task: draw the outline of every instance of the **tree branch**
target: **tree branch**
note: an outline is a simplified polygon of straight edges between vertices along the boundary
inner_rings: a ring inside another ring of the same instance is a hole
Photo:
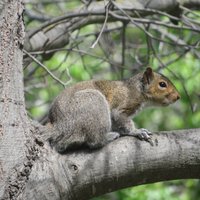
[[[105,19],[105,9],[104,0],[99,2],[93,2],[89,5],[87,9],[82,12],[76,10],[69,14],[55,18],[44,23],[36,29],[32,30],[27,33],[25,45],[25,49],[28,51],[34,51],[44,49],[48,47],[48,49],[60,48],[64,46],[69,43],[69,34],[74,31],[80,28],[89,24],[99,23],[103,23]],[[164,15],[172,19],[179,19],[169,14],[164,12],[164,11],[168,12],[179,4],[175,1],[168,0],[164,1],[159,1],[155,0],[151,1],[134,1],[126,0],[122,2],[114,2],[115,7],[112,11],[108,13],[108,22],[125,21],[127,22],[131,20],[126,17],[127,16],[123,16],[120,10],[116,8],[116,6],[125,12],[133,19],[136,17],[135,20],[136,23],[149,23],[147,24],[155,23],[160,25],[178,29],[183,30],[183,29],[200,32],[198,28],[187,26],[179,26],[171,24],[161,23],[163,22],[153,20],[145,19],[140,19],[142,17],[154,14]],[[198,0],[188,1],[179,2],[182,7],[194,8],[194,4],[196,9],[200,7]],[[140,17],[138,19],[138,12]]]
[[[199,149],[200,143],[200,129],[193,129],[189,130],[185,130],[166,132],[155,133],[153,136],[154,146],[152,146],[148,143],[132,137],[122,137],[107,145],[104,148],[94,151],[85,150],[73,152],[61,155],[49,148],[47,143],[41,149],[40,157],[33,166],[31,174],[29,178],[24,195],[24,199],[38,199],[42,200],[46,199],[50,200],[65,199],[76,199],[83,200],[122,188],[161,181],[191,178],[200,178],[200,153]]]

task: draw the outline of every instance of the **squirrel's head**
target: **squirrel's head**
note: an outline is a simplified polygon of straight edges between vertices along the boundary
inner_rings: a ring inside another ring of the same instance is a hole
[[[143,87],[144,93],[148,100],[149,100],[155,104],[158,105],[166,106],[177,101],[179,98],[180,100],[180,96],[177,90],[173,84],[169,79],[162,75],[158,73],[152,71],[152,68],[148,67],[145,71],[142,76]]]

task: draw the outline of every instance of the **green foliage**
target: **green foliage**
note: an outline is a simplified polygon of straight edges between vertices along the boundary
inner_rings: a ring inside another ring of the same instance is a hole
[[[69,44],[64,48],[45,59],[42,55],[38,58],[51,72],[68,86],[76,82],[92,79],[108,79],[113,80],[121,78],[127,78],[149,66],[169,77],[176,86],[181,95],[181,99],[175,104],[165,108],[151,108],[143,110],[134,120],[138,127],[144,127],[150,130],[155,131],[181,129],[194,128],[199,127],[200,117],[200,76],[199,47],[189,51],[184,45],[180,46],[173,44],[170,38],[175,36],[177,41],[180,40],[189,45],[196,43],[199,39],[199,34],[192,34],[188,31],[173,29],[161,29],[165,31],[165,35],[154,28],[150,29],[149,33],[153,35],[158,40],[149,38],[145,32],[132,24],[126,28],[126,50],[124,54],[124,64],[122,61],[122,23],[118,22],[114,23],[109,23],[106,27],[114,29],[107,35],[102,35],[101,39],[95,48],[90,48],[97,38],[103,25],[94,24],[85,26],[79,30],[72,32]],[[184,200],[200,200],[200,182],[195,180],[182,180],[138,186],[126,189],[97,198],[95,200]],[[33,119],[40,120],[47,114],[52,101],[64,87],[59,83],[45,70],[37,64],[33,63],[24,70],[25,94],[27,107],[29,114]],[[80,1],[75,0],[73,1],[66,1],[66,3],[40,5],[40,13],[48,17],[64,15],[80,5]],[[25,15],[25,21],[27,29],[38,27],[42,23],[35,20],[31,20]],[[188,14],[193,20],[200,21],[199,12],[195,11],[196,15],[192,14]],[[160,18],[161,22],[169,23],[169,18],[165,16]],[[26,8],[34,10],[39,8],[27,3]]]
[[[176,86],[181,95],[180,101],[166,108],[151,108],[142,112],[142,113],[135,118],[135,120],[139,126],[148,128],[155,131],[160,130],[184,129],[191,128],[195,128],[199,127],[200,113],[199,95],[200,89],[200,64],[191,54],[187,54],[185,59],[180,60],[170,66],[164,70],[162,70],[162,73],[171,79]],[[148,119],[154,119],[154,123],[153,123]]]
[[[200,200],[200,196],[197,193],[199,186],[199,181],[195,180],[189,180],[185,181],[181,180],[182,181],[170,181],[162,183],[163,182],[153,184],[137,186],[132,188],[125,189],[114,193],[107,194],[101,197],[95,198],[92,199],[94,200],[108,200],[112,199],[117,200],[192,200],[190,199]]]

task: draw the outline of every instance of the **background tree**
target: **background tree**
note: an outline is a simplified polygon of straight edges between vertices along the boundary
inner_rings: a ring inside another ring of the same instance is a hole
[[[122,188],[165,180],[189,178],[199,178],[200,174],[199,129],[190,129],[199,127],[200,115],[199,107],[200,83],[199,43],[200,23],[200,2],[187,0],[179,3],[175,1],[129,1],[94,1],[88,0],[78,1],[74,0],[65,2],[64,0],[48,1],[25,0],[23,5],[21,0],[3,0],[0,4],[0,87],[0,194],[0,199],[86,199]],[[72,83],[93,78],[98,79],[120,79],[129,77],[149,65],[171,78],[180,92],[182,97],[180,102],[168,108],[146,110],[136,117],[137,125],[154,131],[184,129],[188,130],[157,133],[153,138],[155,144],[153,148],[147,143],[128,137],[121,138],[98,151],[81,151],[60,155],[52,150],[47,143],[43,143],[39,135],[43,127],[35,121],[45,124],[50,104],[58,93],[65,87]],[[110,198],[121,199],[169,199],[199,199],[199,181],[182,181],[156,184],[125,190],[102,197],[102,199]],[[25,6],[24,20],[27,31],[24,30],[22,13]],[[183,192],[186,187],[188,192]]]

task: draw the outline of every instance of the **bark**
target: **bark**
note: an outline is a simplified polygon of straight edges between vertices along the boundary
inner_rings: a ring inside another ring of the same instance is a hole
[[[44,128],[30,123],[25,110],[22,62],[22,52],[24,36],[24,28],[22,16],[23,10],[22,0],[5,0],[0,3],[0,107],[0,199],[41,199],[55,200],[58,199],[85,199],[122,188],[130,186],[154,182],[164,180],[168,180],[186,178],[199,178],[200,162],[200,153],[199,149],[200,141],[200,129],[160,133],[153,135],[154,146],[131,137],[123,137],[96,151],[83,150],[60,155],[51,148],[47,142],[43,144],[38,133]]]
[[[83,200],[126,187],[169,180],[193,178],[200,178],[200,152],[199,148],[200,142],[200,129],[178,131],[157,133],[153,135],[154,147],[145,141],[141,141],[133,137],[122,137],[107,145],[103,148],[95,151],[82,150],[61,155],[53,151],[46,143],[40,150],[40,156],[33,166],[32,171],[23,196],[24,199],[51,200],[65,199],[70,200],[74,199]]]
[[[61,48],[69,43],[70,35],[73,31],[78,30],[82,27],[91,24],[103,23],[105,19],[105,2],[103,1],[97,2],[93,1],[90,5],[87,10],[83,11],[76,10],[69,14],[50,20],[45,23],[40,27],[36,29],[29,31],[26,36],[25,49],[28,51],[48,50],[57,48]],[[125,10],[127,14],[133,17],[137,18],[139,12],[140,18],[148,15],[152,15],[153,12],[148,11],[145,9],[149,9],[171,13],[176,13],[175,8],[179,9],[179,6],[182,6],[193,9],[199,9],[200,5],[199,0],[186,0],[182,1],[164,0],[160,1],[156,0],[150,1],[145,0],[141,1],[135,1],[126,0],[117,2],[115,4],[119,9],[114,9],[110,15],[109,13],[107,22],[126,21],[131,21],[126,18],[123,18],[123,13],[119,10],[120,9]],[[180,26],[171,25],[172,27],[181,29],[184,27]],[[48,28],[54,23],[54,28]],[[200,30],[195,30],[199,32]]]
[[[30,128],[25,110],[25,106],[23,86],[23,81],[22,58],[23,57],[22,50],[24,35],[24,28],[22,16],[23,8],[22,1],[20,0],[16,1],[13,0],[9,1],[1,1],[1,8],[3,8],[0,13],[0,79],[0,199],[16,199],[18,195],[22,192],[26,183],[28,175],[31,169],[32,157],[29,152],[31,144],[30,133]]]

